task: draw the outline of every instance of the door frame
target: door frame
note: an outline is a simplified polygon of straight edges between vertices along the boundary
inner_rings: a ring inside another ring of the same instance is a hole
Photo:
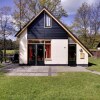
[[[40,66],[39,65],[37,62],[38,62],[37,59],[37,45],[43,45],[43,64],[40,65],[44,65],[45,59],[45,45],[43,44],[28,44],[27,54],[28,60],[28,65]],[[34,45],[35,47],[35,64],[29,64],[29,45]]]
[[[77,64],[76,65],[77,61],[76,62],[77,58],[77,45],[72,43],[73,44],[68,44],[68,66],[76,66]],[[75,47],[75,52],[74,50],[75,54],[74,57],[75,55],[75,60],[73,61],[72,62],[69,58],[70,53],[69,55],[70,47],[71,45]]]

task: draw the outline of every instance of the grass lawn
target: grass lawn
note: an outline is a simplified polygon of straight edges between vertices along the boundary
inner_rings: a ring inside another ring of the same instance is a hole
[[[16,54],[14,53],[18,50],[6,50],[6,54]]]
[[[92,64],[94,64],[86,69],[98,71],[100,72],[100,58],[95,58],[91,57],[93,58],[89,58],[89,62]]]
[[[77,73],[70,72],[68,73],[63,73],[57,76],[51,77],[12,77],[8,76],[0,75],[0,100],[100,100],[100,76],[90,73],[80,72],[82,73],[76,72]]]
[[[15,52],[15,50],[6,50],[6,53],[9,54],[14,54]]]

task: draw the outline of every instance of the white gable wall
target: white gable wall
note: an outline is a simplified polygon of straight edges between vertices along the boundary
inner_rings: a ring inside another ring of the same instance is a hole
[[[27,64],[27,29],[20,35],[19,44],[19,64]]]
[[[68,39],[52,39],[51,42],[51,60],[48,61],[47,59],[45,62],[45,64],[68,64]]]
[[[88,62],[88,53],[87,52],[83,50],[82,47],[81,48],[79,44],[76,44],[76,64],[80,64],[78,65],[82,64],[86,64],[87,66]],[[84,59],[81,59],[80,56],[80,49],[82,49],[83,51],[83,52],[85,55]]]

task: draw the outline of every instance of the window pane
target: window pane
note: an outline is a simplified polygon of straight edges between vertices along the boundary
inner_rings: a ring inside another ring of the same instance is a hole
[[[51,58],[51,45],[49,44],[45,44],[45,58]]]
[[[46,16],[46,23],[47,25],[45,26],[49,26],[49,18],[50,17]]]
[[[45,15],[45,27],[50,27],[51,25],[51,18],[47,15]]]

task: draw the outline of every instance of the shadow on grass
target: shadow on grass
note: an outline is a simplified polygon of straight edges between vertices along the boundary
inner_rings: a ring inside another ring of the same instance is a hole
[[[97,64],[91,63],[89,61],[88,66],[89,67],[93,67],[91,66],[95,65]]]

